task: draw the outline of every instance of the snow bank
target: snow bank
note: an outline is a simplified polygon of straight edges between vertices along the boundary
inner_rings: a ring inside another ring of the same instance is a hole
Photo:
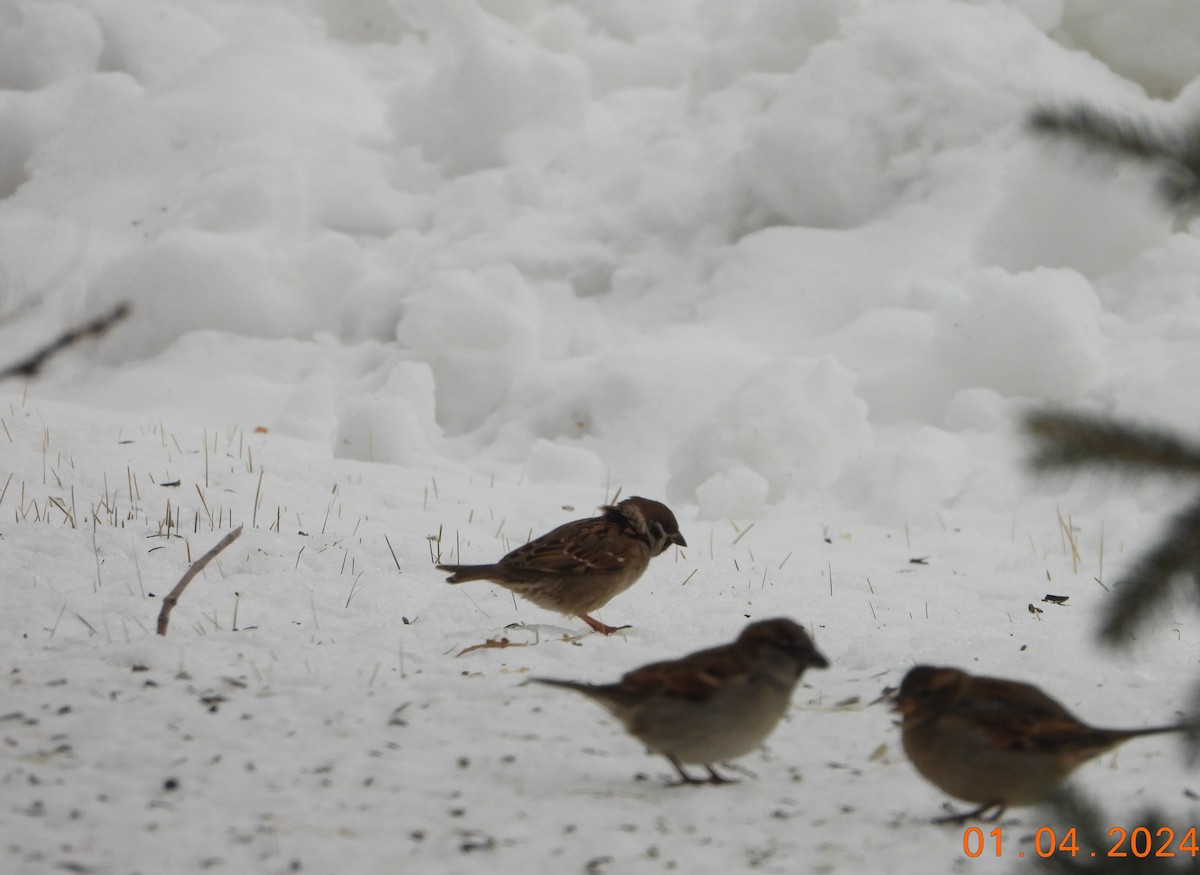
[[[0,348],[13,360],[121,301],[133,304],[128,320],[58,356],[33,381],[0,384],[0,516],[9,680],[4,764],[15,865],[108,871],[276,868],[493,872],[545,859],[564,871],[795,869],[941,871],[962,866],[961,844],[924,826],[940,799],[909,772],[877,694],[914,660],[957,662],[1036,680],[1101,724],[1177,709],[1195,649],[1181,604],[1118,662],[1086,643],[1105,590],[1179,496],[1165,486],[1122,497],[1054,484],[1031,496],[1013,426],[1023,409],[1049,402],[1168,422],[1193,434],[1200,417],[1200,249],[1184,218],[1165,213],[1144,171],[1032,142],[1024,118],[1034,104],[1079,98],[1160,118],[1194,118],[1200,13],[1189,2],[766,0],[279,0],[0,0]],[[731,638],[746,618],[777,614],[808,621],[834,667],[810,683],[767,750],[745,760],[753,779],[681,802],[638,748],[583,703],[516,687],[529,671],[606,681],[637,665]],[[691,546],[664,557],[604,617],[636,628],[601,642],[485,583],[450,589],[428,565],[439,557],[484,561],[611,498],[618,490],[668,499]],[[144,626],[168,582],[233,520],[250,522],[243,543],[206,572],[165,646]],[[1101,776],[1113,799],[1187,788],[1174,759],[1147,742]],[[1047,589],[1071,596],[1067,607],[1040,602]]]

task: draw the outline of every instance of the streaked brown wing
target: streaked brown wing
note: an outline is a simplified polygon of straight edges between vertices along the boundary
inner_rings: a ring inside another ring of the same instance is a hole
[[[704,698],[718,689],[743,680],[749,675],[748,667],[736,654],[731,645],[723,645],[694,653],[680,659],[649,664],[625,674],[619,686],[627,691],[647,695],[664,695],[690,699]]]
[[[975,678],[969,700],[963,702],[962,716],[967,717],[990,737],[996,745],[1005,749],[1048,752],[1077,747],[1089,735],[1097,734],[1095,730],[1083,723],[1060,703],[1033,685],[987,678]]]
[[[567,523],[504,556],[498,564],[515,573],[534,575],[561,576],[619,572],[629,560],[627,553],[628,540],[615,525],[601,518],[595,518]]]

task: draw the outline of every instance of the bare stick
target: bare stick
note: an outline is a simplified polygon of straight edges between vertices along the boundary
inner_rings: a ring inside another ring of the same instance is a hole
[[[23,360],[8,367],[0,370],[0,379],[19,376],[32,377],[38,374],[45,362],[55,354],[83,340],[103,334],[116,323],[128,316],[132,307],[127,303],[121,303],[107,313],[81,326],[67,331]]]
[[[170,612],[178,601],[184,590],[195,576],[199,574],[208,563],[240,536],[243,527],[239,526],[224,537],[211,549],[191,565],[177,584],[164,600],[157,622],[157,634],[166,636]]]

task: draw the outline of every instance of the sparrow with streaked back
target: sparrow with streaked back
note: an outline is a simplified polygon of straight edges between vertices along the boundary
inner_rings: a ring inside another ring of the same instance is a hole
[[[494,564],[470,565],[438,564],[440,570],[453,572],[446,580],[452,584],[484,579],[496,583],[547,610],[579,617],[594,630],[607,636],[628,626],[610,627],[589,616],[638,580],[646,570],[650,560],[673,545],[687,546],[674,515],[663,503],[640,497],[632,497],[602,508],[602,516],[569,522],[507,554]]]
[[[732,643],[701,650],[678,659],[649,664],[629,672],[617,683],[597,684],[533,677],[534,682],[575,690],[602,704],[623,723],[628,732],[670,761],[680,776],[680,784],[730,783],[713,768],[716,763],[751,753],[771,734],[785,714],[794,689],[807,668],[824,668],[829,665],[802,627],[786,617],[750,623]],[[708,779],[693,778],[683,769],[685,764],[702,765],[708,773]]]
[[[1038,687],[1017,681],[973,675],[955,668],[918,665],[908,671],[896,693],[893,709],[902,715],[901,729],[903,749],[918,772],[945,793],[978,806],[962,814],[951,815],[934,821],[961,823],[989,812],[991,821],[999,818],[1008,807],[1034,804],[1048,799],[1077,767],[1128,740],[1140,736],[1188,730],[1188,725],[1178,724],[1129,729],[1096,728],[1086,724]]]

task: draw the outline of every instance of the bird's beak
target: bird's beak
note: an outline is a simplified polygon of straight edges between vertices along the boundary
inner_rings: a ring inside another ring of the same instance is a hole
[[[891,712],[900,714],[903,718],[909,716],[916,711],[916,702],[910,698],[901,698],[897,695],[893,695],[890,707]]]
[[[816,668],[828,668],[830,664],[826,657],[814,649],[808,655],[807,663],[809,667]]]
[[[687,544],[682,534],[677,532],[673,535],[670,542],[682,547],[686,547]]]

